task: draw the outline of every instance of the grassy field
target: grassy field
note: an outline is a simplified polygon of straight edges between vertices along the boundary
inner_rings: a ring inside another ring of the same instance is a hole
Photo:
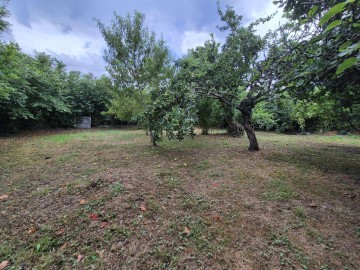
[[[268,133],[257,133],[262,151],[254,153],[247,152],[247,138],[238,139],[219,134],[200,136],[182,141],[164,141],[153,148],[142,130],[119,130],[65,131],[0,138],[0,262],[9,261],[8,269],[323,269],[360,269],[360,137],[328,135],[290,136]]]

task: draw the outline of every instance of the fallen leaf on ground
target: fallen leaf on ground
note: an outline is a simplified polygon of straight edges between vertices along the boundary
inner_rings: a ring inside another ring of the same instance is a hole
[[[30,234],[28,235],[35,233],[36,232],[36,228],[35,227],[31,227],[28,231],[27,234]]]
[[[184,233],[186,234],[190,234],[190,229],[187,227],[184,228]]]
[[[106,227],[108,223],[108,222],[105,221],[101,223],[100,226],[102,228]]]
[[[81,199],[79,203],[81,204],[79,205],[82,205],[86,203],[86,200],[83,199],[82,200]]]
[[[0,270],[4,269],[9,265],[9,261],[2,261],[4,262],[0,263]]]
[[[69,244],[65,243],[60,247],[60,250],[63,250],[61,251],[65,250],[68,245]]]
[[[141,211],[146,211],[147,210],[144,204],[143,203],[140,207]]]
[[[65,229],[60,229],[54,233],[56,234],[54,235],[62,235],[65,231]]]
[[[5,194],[1,195],[0,196],[0,201],[8,199],[9,195]]]
[[[94,221],[98,220],[99,216],[96,214],[92,213],[88,215],[90,219]]]
[[[78,255],[77,260],[79,262],[81,262],[83,258],[83,255]]]

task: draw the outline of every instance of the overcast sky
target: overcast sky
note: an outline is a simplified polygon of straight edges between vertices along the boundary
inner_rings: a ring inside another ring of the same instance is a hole
[[[209,34],[213,32],[218,41],[223,40],[215,25],[220,24],[216,7],[216,0],[134,0],[130,1],[120,0],[10,0],[8,8],[11,13],[10,21],[12,33],[11,38],[19,44],[23,51],[30,54],[36,51],[45,52],[63,61],[67,66],[68,70],[78,70],[86,73],[90,72],[97,76],[104,74],[106,64],[102,57],[106,45],[101,36],[93,18],[98,18],[108,26],[113,16],[114,11],[121,15],[138,10],[146,15],[146,25],[158,35],[163,34],[164,38],[175,56],[179,57],[186,53],[188,49],[200,45],[209,38]],[[233,6],[239,15],[243,15],[245,24],[275,12],[277,8],[272,4],[272,0],[222,0],[220,4]],[[273,21],[264,27],[261,27],[260,32],[264,33],[266,28],[276,28],[282,15],[278,14]]]

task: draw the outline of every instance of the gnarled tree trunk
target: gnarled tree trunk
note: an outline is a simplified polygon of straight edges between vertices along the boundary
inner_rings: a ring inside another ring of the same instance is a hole
[[[259,148],[256,136],[254,131],[250,123],[251,116],[245,115],[243,113],[243,119],[242,123],[246,132],[248,139],[250,144],[248,149],[251,151],[258,151],[259,149]]]
[[[227,121],[227,134],[234,137],[242,137],[244,134],[244,130],[243,126],[235,121]]]
[[[227,134],[234,137],[242,137],[244,134],[244,129],[241,124],[238,123],[235,119],[233,108],[229,108],[227,105],[223,104],[223,108],[224,108],[226,113],[225,120],[225,121],[227,125]]]
[[[248,149],[251,151],[257,151],[259,150],[259,146],[257,140],[254,130],[251,125],[251,122],[250,122],[252,114],[252,111],[255,105],[252,99],[250,98],[245,98],[239,105],[238,107],[237,107],[242,114],[242,124],[244,128],[248,138],[250,144]]]

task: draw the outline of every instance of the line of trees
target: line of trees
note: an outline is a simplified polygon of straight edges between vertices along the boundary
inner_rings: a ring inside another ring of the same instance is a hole
[[[217,28],[227,34],[224,42],[220,44],[211,35],[203,45],[192,49],[180,59],[174,59],[164,40],[146,27],[144,15],[136,11],[123,17],[115,13],[113,21],[108,27],[96,19],[98,27],[108,46],[104,57],[110,77],[95,78],[91,75],[77,72],[67,72],[63,63],[43,53],[36,53],[33,57],[22,53],[16,44],[0,44],[0,115],[2,123],[6,123],[8,130],[11,126],[36,125],[53,127],[60,126],[71,126],[77,115],[88,115],[100,121],[104,116],[103,112],[122,121],[136,123],[145,128],[154,146],[165,135],[170,139],[182,139],[187,135],[193,136],[194,125],[200,126],[206,135],[210,127],[226,127],[231,136],[242,136],[245,132],[249,140],[249,150],[256,151],[259,147],[254,129],[275,130],[281,132],[299,132],[338,129],[358,129],[360,122],[360,78],[359,74],[360,50],[360,0],[301,1],[297,0],[279,0],[273,2],[284,9],[288,22],[277,29],[261,36],[256,33],[256,28],[269,21],[271,17],[260,19],[247,26],[242,25],[242,16],[237,15],[232,6],[222,10],[218,1],[218,14],[223,24]],[[7,13],[3,5],[0,14],[0,32],[9,27],[4,19]]]
[[[284,8],[288,18],[288,22],[275,31],[270,31],[263,37],[256,34],[255,27],[267,22],[271,17],[258,20],[248,26],[242,25],[242,17],[236,14],[233,8],[229,7],[222,11],[218,2],[218,12],[223,24],[218,30],[227,32],[227,36],[223,44],[219,44],[212,38],[196,48],[189,50],[188,54],[177,60],[173,66],[166,62],[161,63],[163,69],[174,70],[169,76],[161,77],[151,87],[147,87],[145,91],[151,98],[143,114],[146,127],[153,143],[160,139],[164,131],[169,138],[181,139],[186,135],[193,135],[193,126],[196,122],[204,127],[204,134],[210,125],[211,107],[220,105],[223,118],[232,134],[241,134],[244,129],[249,140],[249,150],[253,151],[260,150],[253,127],[283,131],[314,129],[323,130],[335,128],[358,129],[359,123],[359,58],[359,11],[360,4],[358,0],[330,1],[311,1],[283,0],[274,2]],[[138,13],[133,18],[129,15],[124,19],[117,16],[110,30],[116,41],[107,42],[113,57],[107,60],[113,77],[119,76],[118,70],[119,62],[131,69],[138,67],[146,74],[148,59],[138,65],[133,60],[138,48],[146,48],[146,39],[142,39],[143,35],[133,35],[129,29],[142,29],[148,33],[142,24],[135,24]],[[129,45],[133,48],[131,53],[127,54],[124,61],[119,50]],[[212,103],[206,99],[214,99],[218,103]],[[129,42],[136,36],[136,43]]]

